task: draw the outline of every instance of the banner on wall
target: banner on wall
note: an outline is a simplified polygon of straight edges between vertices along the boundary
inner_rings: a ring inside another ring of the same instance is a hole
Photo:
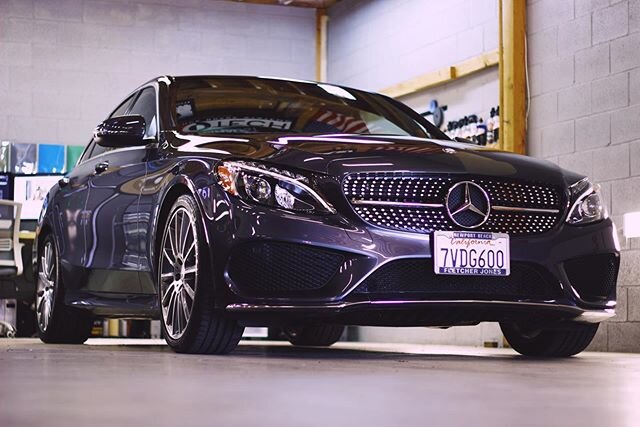
[[[11,172],[18,174],[34,174],[36,171],[37,147],[35,144],[23,143],[14,143],[11,144]]]
[[[9,141],[2,141],[0,144],[0,173],[6,173],[10,172],[11,167],[10,162],[10,147],[11,145]]]
[[[42,144],[38,144],[38,160],[37,173],[62,173],[65,169],[65,145]]]
[[[74,168],[78,161],[84,150],[84,146],[67,146],[66,161],[66,169],[68,173]]]

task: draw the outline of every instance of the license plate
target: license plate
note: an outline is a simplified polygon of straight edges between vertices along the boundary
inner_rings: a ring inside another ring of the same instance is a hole
[[[435,231],[434,236],[434,270],[435,274],[452,275],[504,276],[510,275],[510,254],[509,235],[500,233],[456,231]]]

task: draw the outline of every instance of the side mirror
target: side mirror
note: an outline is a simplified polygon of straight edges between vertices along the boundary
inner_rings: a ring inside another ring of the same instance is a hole
[[[104,121],[97,126],[94,132],[94,138],[97,144],[106,147],[125,147],[146,145],[147,141],[144,138],[146,130],[146,126],[145,119],[139,115],[129,115],[110,118]]]

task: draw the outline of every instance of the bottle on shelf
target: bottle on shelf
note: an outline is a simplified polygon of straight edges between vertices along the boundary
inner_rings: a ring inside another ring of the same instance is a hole
[[[476,144],[477,144],[477,115],[473,114],[469,116],[468,140],[469,139],[472,141]]]
[[[477,129],[477,141],[478,145],[485,146],[486,146],[487,142],[487,126],[483,121],[482,117],[481,116],[478,120]]]
[[[494,134],[493,130],[494,130],[495,108],[490,109],[490,116],[488,120],[487,121],[487,145],[493,144],[494,142]]]
[[[500,116],[499,118],[500,111],[500,107],[498,106],[495,111],[494,125],[493,129],[494,137],[494,143],[499,143],[500,138],[500,134],[499,130],[500,126]]]

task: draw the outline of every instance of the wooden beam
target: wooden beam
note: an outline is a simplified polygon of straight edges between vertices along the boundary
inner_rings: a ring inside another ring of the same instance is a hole
[[[517,153],[526,154],[526,56],[526,2],[519,0],[500,0],[499,12],[500,46],[500,148]]]
[[[478,56],[471,58],[460,63],[427,73],[384,89],[380,92],[392,97],[402,97],[419,91],[438,86],[491,67],[498,65],[499,59],[498,50],[486,52]]]
[[[299,7],[312,8],[322,8],[326,9],[334,5],[338,0],[226,0],[241,3],[246,3],[274,5],[287,6]]]
[[[493,50],[482,54],[464,61],[458,64],[454,67],[456,73],[455,77],[458,78],[466,76],[499,64],[499,54],[498,50]]]
[[[327,78],[327,29],[328,17],[325,9],[316,9],[316,80],[324,82]]]

